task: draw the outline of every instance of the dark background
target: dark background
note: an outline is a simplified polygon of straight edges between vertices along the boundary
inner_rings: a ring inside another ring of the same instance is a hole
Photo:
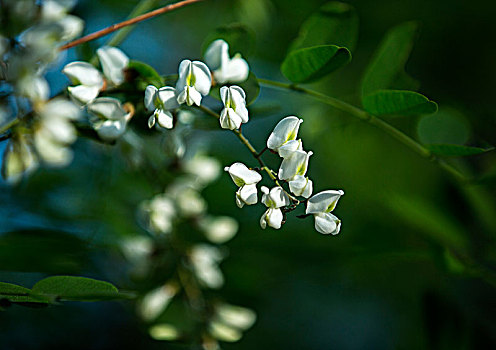
[[[239,343],[222,345],[226,349],[487,349],[496,346],[496,296],[494,287],[457,264],[437,237],[455,230],[473,244],[475,256],[484,250],[485,258],[495,256],[492,246],[495,213],[490,206],[480,216],[467,201],[467,192],[431,162],[421,158],[379,130],[307,98],[292,93],[263,88],[255,105],[275,107],[269,116],[254,117],[243,130],[260,150],[272,128],[285,115],[298,115],[305,120],[299,131],[307,149],[314,150],[308,174],[314,181],[316,191],[341,188],[346,192],[334,213],[344,221],[340,235],[331,237],[321,235],[313,229],[313,220],[290,218],[282,230],[259,229],[260,207],[239,209],[234,205],[234,188],[226,173],[204,192],[211,213],[232,216],[240,221],[240,233],[227,245],[230,253],[222,266],[227,282],[219,294],[234,304],[247,306],[257,311],[258,321]],[[420,20],[422,29],[405,70],[421,82],[420,92],[439,103],[441,112],[455,113],[467,130],[469,142],[496,144],[496,122],[494,103],[496,92],[495,2],[487,1],[438,0],[349,1],[357,10],[360,20],[359,38],[352,63],[313,88],[358,104],[358,86],[366,65],[385,32],[394,25],[410,20]],[[0,226],[3,232],[30,227],[67,228],[95,244],[91,252],[79,252],[77,265],[64,264],[44,270],[50,274],[76,273],[109,281],[126,288],[126,265],[115,247],[121,237],[141,232],[134,220],[136,204],[155,193],[144,177],[127,171],[120,153],[110,146],[96,145],[84,140],[77,143],[74,163],[65,170],[39,170],[31,180],[13,188],[2,183],[0,195]],[[278,68],[303,21],[325,1],[305,0],[209,0],[140,24],[120,47],[132,58],[146,62],[163,74],[174,74],[182,58],[201,58],[201,45],[208,33],[222,25],[240,21],[252,27],[256,35],[256,44],[248,60],[256,76],[284,80]],[[136,317],[131,302],[71,303],[39,310],[13,307],[0,314],[0,349],[168,349],[171,345],[151,340]],[[74,12],[87,22],[86,34],[126,18],[136,1],[80,1]],[[195,137],[211,140],[211,154],[218,156],[224,165],[252,159],[233,136],[220,131],[201,132]],[[29,286],[46,274],[22,272],[43,252],[28,247],[20,252],[17,272],[0,271],[0,280]],[[496,174],[495,155],[491,153],[454,164],[477,174]],[[392,119],[391,123],[417,139],[417,118],[406,120]],[[67,83],[59,72],[63,64],[51,70],[48,79],[60,89]],[[494,181],[479,187],[491,201],[495,198]],[[78,51],[70,50],[66,60],[76,59]],[[269,163],[277,167],[277,158],[267,157]]]

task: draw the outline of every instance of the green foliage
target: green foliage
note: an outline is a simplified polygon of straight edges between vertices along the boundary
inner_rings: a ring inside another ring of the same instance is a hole
[[[359,21],[355,9],[350,5],[345,3],[334,1],[330,1],[322,6],[302,24],[297,38],[293,41],[290,51],[302,48],[320,45],[331,44],[348,48],[351,52],[355,47],[358,36]]]
[[[365,96],[375,91],[383,89],[415,89],[416,84],[411,77],[407,76],[404,70],[404,67],[408,59],[418,32],[418,24],[415,22],[407,22],[393,28],[387,32],[384,38],[375,53],[365,72],[362,83],[362,95]]]
[[[204,54],[210,43],[218,39],[222,39],[229,44],[229,52],[231,57],[237,53],[241,53],[245,57],[249,56],[254,49],[255,35],[252,30],[242,24],[234,23],[229,25],[216,28],[216,29],[207,36],[202,46],[202,53]]]
[[[260,92],[260,86],[258,80],[253,72],[250,73],[246,81],[240,83],[234,84],[241,87],[245,91],[246,95],[246,101],[247,105],[252,104],[257,98]],[[218,85],[211,88],[210,95],[218,100],[221,100],[220,95],[220,87],[222,87]],[[231,84],[226,84],[226,86],[233,85]],[[218,129],[218,124],[217,127]]]
[[[0,300],[6,300],[12,303],[40,303],[45,304],[49,302],[41,297],[35,297],[30,295],[31,290],[27,288],[13,284],[8,283],[0,282]]]
[[[88,266],[89,261],[87,243],[79,238],[64,232],[60,232],[45,230],[31,229],[7,233],[0,235],[0,269],[6,271],[42,272],[47,273],[78,273],[82,265]]]
[[[158,74],[154,68],[147,64],[139,61],[134,60],[130,60],[127,70],[128,80],[138,80],[138,89],[143,90],[145,89],[147,85],[153,85],[158,88],[162,87],[164,84],[164,79]]]
[[[281,70],[284,76],[294,83],[308,83],[322,78],[345,65],[351,60],[351,52],[346,48],[333,45],[321,45],[312,47],[300,49],[290,52],[281,65]]]
[[[394,90],[380,90],[364,97],[362,102],[365,110],[371,114],[379,116],[395,114],[408,115],[431,114],[437,112],[437,104],[426,97],[418,93],[410,91]]]
[[[49,296],[55,300],[92,301],[110,300],[123,298],[125,295],[120,294],[117,288],[110,283],[83,277],[67,276],[53,276],[42,280],[35,284],[32,289],[32,294]]]
[[[444,156],[468,156],[480,154],[488,152],[494,150],[494,147],[488,148],[472,147],[460,145],[452,144],[428,144],[424,146],[429,149],[433,153],[437,155]]]
[[[420,121],[417,127],[418,136],[420,141],[425,144],[462,144],[466,143],[470,136],[469,125],[460,113],[454,110],[447,108],[441,108],[437,114],[423,117]]]

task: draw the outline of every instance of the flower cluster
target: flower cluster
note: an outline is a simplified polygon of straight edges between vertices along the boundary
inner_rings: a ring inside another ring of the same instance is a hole
[[[2,63],[0,77],[3,82],[2,88],[7,97],[0,102],[0,126],[11,124],[10,139],[5,151],[2,166],[2,176],[10,182],[16,182],[25,174],[34,170],[42,163],[53,166],[65,166],[72,160],[72,152],[69,146],[76,140],[77,136],[73,122],[80,119],[81,114],[78,107],[71,102],[61,97],[50,100],[50,88],[44,76],[47,69],[59,56],[59,47],[66,41],[71,40],[82,33],[83,21],[79,18],[69,14],[76,1],[58,0],[47,0],[38,5],[36,1],[19,1],[9,0],[1,3],[4,14],[0,31],[0,59]]]

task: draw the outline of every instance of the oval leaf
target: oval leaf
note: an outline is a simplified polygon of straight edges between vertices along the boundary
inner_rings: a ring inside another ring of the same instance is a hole
[[[366,111],[377,116],[394,114],[409,115],[431,114],[437,112],[437,104],[426,97],[416,92],[399,90],[380,90],[363,98],[363,105]]]
[[[343,66],[347,64],[351,59],[351,54],[348,49],[334,45],[320,45],[293,51],[288,54],[281,66],[281,70],[284,76],[293,82],[298,83],[305,83],[320,79]]]
[[[434,154],[442,156],[454,156],[452,157],[461,156],[468,156],[480,154],[494,150],[494,147],[488,148],[487,149],[478,147],[472,147],[460,145],[452,144],[430,144],[425,146]]]
[[[301,48],[319,45],[330,44],[346,47],[350,50],[354,49],[358,36],[358,17],[352,5],[335,1],[331,1],[321,6],[318,11],[311,15],[301,26],[298,37],[294,40],[291,46],[291,51]]]
[[[36,297],[30,295],[31,291],[30,289],[18,285],[2,282],[0,282],[0,300],[7,300],[14,303],[40,303],[45,304],[49,302],[45,299]]]
[[[139,88],[146,87],[146,85],[153,85],[158,88],[162,87],[165,84],[163,79],[154,68],[147,64],[136,60],[131,60],[128,65],[126,71],[127,75],[126,80],[133,80],[137,79],[141,80],[144,84],[140,84]]]
[[[44,279],[35,284],[32,290],[33,294],[38,295],[44,295],[63,300],[86,301],[93,301],[117,299],[122,298],[117,288],[110,283],[83,277],[67,276],[52,276]]]

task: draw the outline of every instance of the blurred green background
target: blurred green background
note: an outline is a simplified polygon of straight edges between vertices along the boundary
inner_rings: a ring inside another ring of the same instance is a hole
[[[383,132],[299,94],[262,87],[261,94],[253,106],[271,111],[254,115],[243,130],[260,150],[274,125],[284,116],[297,115],[305,119],[299,131],[307,149],[313,151],[308,174],[314,181],[315,190],[342,189],[346,192],[334,213],[344,222],[339,236],[322,236],[313,229],[313,220],[291,217],[281,230],[259,229],[260,206],[238,209],[234,203],[234,186],[226,173],[203,192],[213,214],[234,216],[240,223],[240,233],[227,244],[230,256],[221,264],[227,282],[218,294],[233,304],[250,307],[258,313],[257,323],[238,343],[222,345],[226,349],[487,349],[496,346],[496,295],[494,287],[479,272],[469,271],[446,248],[446,241],[469,246],[474,260],[482,259],[489,272],[496,260],[495,235],[496,155],[492,152],[461,161],[450,160],[460,168],[484,176],[485,182],[462,188],[433,163],[421,158]],[[75,161],[64,170],[40,170],[18,187],[0,186],[0,231],[26,230],[23,240],[9,241],[6,234],[0,236],[0,280],[29,286],[47,274],[77,274],[107,280],[124,289],[134,289],[127,276],[128,267],[116,248],[121,238],[143,233],[134,220],[137,203],[161,191],[138,170],[129,170],[120,148],[80,140],[75,146]],[[348,1],[356,9],[360,22],[359,36],[352,63],[311,88],[359,105],[359,81],[374,51],[388,29],[404,21],[419,20],[422,29],[405,70],[421,82],[420,91],[440,105],[439,115],[450,115],[466,140],[496,145],[494,102],[496,91],[495,3],[487,0]],[[174,74],[182,58],[201,58],[202,41],[217,27],[239,21],[249,26],[257,36],[254,47],[246,56],[256,76],[285,81],[278,69],[302,22],[326,1],[308,0],[208,0],[140,24],[120,47],[132,58],[148,63],[164,74]],[[13,307],[0,314],[0,347],[4,349],[166,349],[175,347],[149,338],[145,327],[137,319],[131,302],[71,303],[44,309]],[[124,19],[137,3],[129,0],[81,1],[74,12],[86,21],[85,34]],[[210,142],[210,154],[218,156],[225,166],[237,161],[253,163],[252,158],[233,135],[220,131],[199,131],[190,137]],[[32,229],[63,230],[74,233],[74,239],[90,243],[83,250],[78,242],[54,235],[49,246],[37,241]],[[417,139],[418,118],[390,119],[391,123]],[[64,61],[47,75],[52,85],[61,89],[67,84],[60,71]],[[74,60],[81,52],[71,49],[65,60]],[[277,168],[277,157],[267,154],[267,162]]]

